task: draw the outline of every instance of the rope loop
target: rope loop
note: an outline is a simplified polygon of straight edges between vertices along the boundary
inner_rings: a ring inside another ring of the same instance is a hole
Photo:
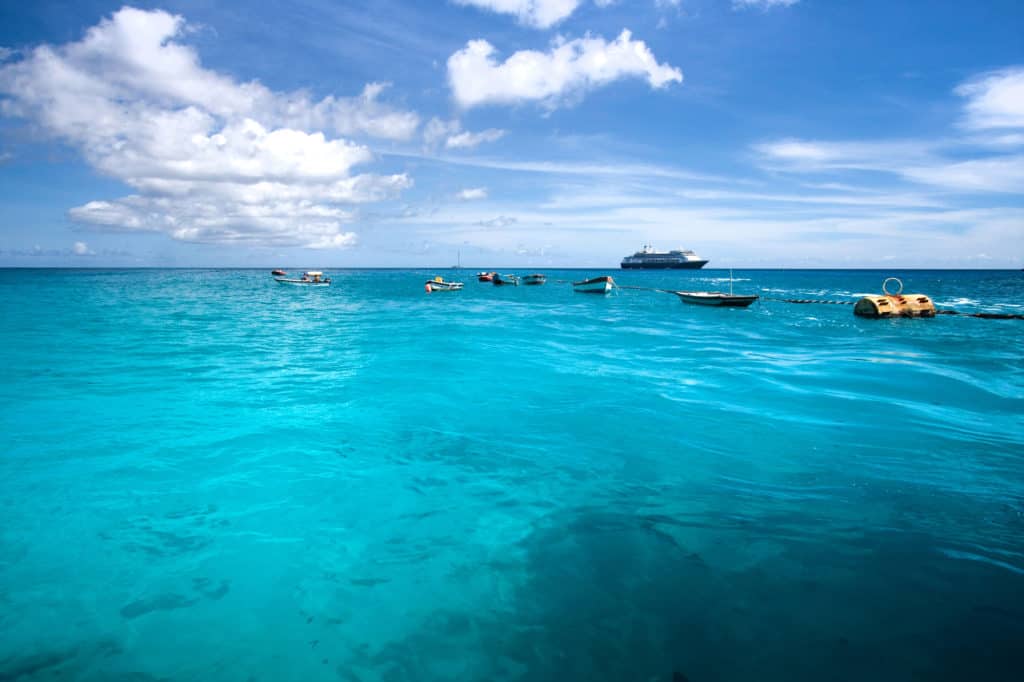
[[[903,285],[902,281],[894,277],[890,277],[884,280],[882,288],[885,295],[890,296],[897,296],[902,294],[903,289]],[[887,288],[888,284],[893,281],[899,285],[899,289],[895,293],[889,292]]]

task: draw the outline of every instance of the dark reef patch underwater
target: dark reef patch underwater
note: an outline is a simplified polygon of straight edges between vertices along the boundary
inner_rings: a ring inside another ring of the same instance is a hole
[[[770,301],[742,311],[703,310],[654,292],[630,291],[606,298],[578,296],[556,283],[581,274],[551,271],[544,287],[497,288],[469,280],[464,291],[426,296],[421,285],[433,272],[331,272],[335,284],[325,291],[283,290],[262,271],[0,271],[0,326],[10,341],[0,349],[0,434],[0,682],[256,681],[429,682],[437,680],[639,682],[1018,680],[1024,659],[1024,322],[974,319],[859,321],[846,306],[793,306]],[[955,308],[1013,310],[1024,300],[1024,277],[1010,272],[901,272],[909,286]],[[791,298],[848,298],[878,288],[879,272],[736,272],[745,287]],[[622,282],[655,288],[715,288],[723,273],[617,273]]]

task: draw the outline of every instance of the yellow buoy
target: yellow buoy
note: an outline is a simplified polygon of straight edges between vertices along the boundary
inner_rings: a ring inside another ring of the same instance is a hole
[[[921,294],[902,294],[903,284],[898,278],[890,277],[883,282],[883,295],[873,295],[865,296],[857,302],[854,308],[854,314],[858,316],[872,318],[905,317],[934,317],[936,313],[934,304],[928,296]],[[888,286],[890,282],[896,282],[900,288],[895,292],[888,292]]]

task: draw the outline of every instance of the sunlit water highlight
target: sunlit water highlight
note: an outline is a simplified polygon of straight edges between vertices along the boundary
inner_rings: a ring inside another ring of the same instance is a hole
[[[424,294],[423,280],[440,272],[340,271],[329,290],[277,286],[264,271],[0,271],[3,379],[0,389],[0,680],[340,680],[344,681],[547,680],[1011,680],[1024,663],[1024,322],[960,318],[872,321],[853,318],[851,307],[762,302],[745,311],[683,306],[674,296],[632,289],[607,298],[574,294],[565,281],[591,273],[550,271],[544,287],[497,288],[463,273],[464,292]],[[1024,298],[1020,272],[736,272],[736,290],[773,297],[846,299],[877,289],[886,274],[902,274],[908,290],[965,311],[1017,312]],[[613,273],[622,284],[675,289],[722,288],[725,272]]]

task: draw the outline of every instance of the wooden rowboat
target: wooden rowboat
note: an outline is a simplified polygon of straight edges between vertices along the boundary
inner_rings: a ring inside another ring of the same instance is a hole
[[[614,285],[614,281],[612,277],[608,276],[602,276],[573,283],[574,292],[585,293],[607,294],[611,291]]]
[[[730,268],[730,290],[729,294],[722,292],[693,292],[677,291],[673,292],[679,297],[682,302],[697,305],[724,307],[747,307],[760,297],[756,295],[734,295],[733,290],[733,274]]]
[[[512,274],[494,274],[492,281],[493,285],[501,286],[505,285],[518,286],[520,282],[520,278],[516,275]]]
[[[709,306],[732,307],[746,307],[750,305],[760,297],[757,295],[736,295],[720,292],[695,292],[675,291],[674,293],[679,297],[682,302],[691,304]]]

